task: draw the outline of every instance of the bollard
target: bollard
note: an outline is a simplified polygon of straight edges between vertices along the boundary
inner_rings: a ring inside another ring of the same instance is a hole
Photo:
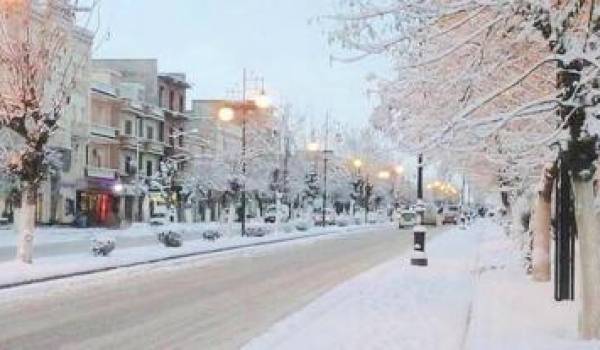
[[[428,266],[428,260],[425,251],[426,229],[423,225],[418,225],[414,227],[414,249],[413,254],[411,260],[411,265],[418,266]]]
[[[426,234],[426,229],[423,224],[425,211],[425,207],[421,200],[417,204],[418,221],[418,225],[414,226],[413,232],[414,234],[414,241],[413,254],[411,260],[411,265],[418,266],[428,266],[428,260],[425,252]]]

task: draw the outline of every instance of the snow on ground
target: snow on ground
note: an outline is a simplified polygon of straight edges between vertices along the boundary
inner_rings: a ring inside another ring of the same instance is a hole
[[[117,237],[117,248],[107,257],[95,257],[88,253],[72,254],[36,259],[32,265],[23,264],[18,262],[10,262],[0,263],[0,286],[57,276],[129,265],[144,262],[163,259],[169,257],[200,253],[208,253],[225,249],[271,243],[292,238],[315,237],[324,234],[337,234],[378,228],[391,226],[387,223],[373,226],[333,227],[314,227],[307,232],[275,233],[262,237],[225,237],[213,242],[199,239],[199,240],[184,241],[183,247],[177,248],[166,248],[157,242],[153,245],[133,248],[119,249]],[[124,235],[136,234],[131,232],[123,231]],[[185,226],[190,229],[190,225]]]
[[[572,304],[557,304],[552,301],[551,286],[531,283],[519,267],[518,257],[509,253],[514,250],[497,225],[487,220],[477,222],[467,230],[452,229],[435,239],[428,248],[429,267],[410,267],[409,257],[399,258],[381,265],[333,289],[300,311],[275,325],[263,335],[250,342],[244,349],[404,349],[548,349],[600,349],[600,344],[576,342],[576,307]]]
[[[66,242],[79,241],[88,241],[96,237],[139,237],[143,236],[154,235],[157,230],[163,230],[168,229],[179,232],[187,230],[198,230],[215,229],[219,227],[219,223],[197,223],[189,224],[185,223],[173,224],[157,227],[153,227],[146,223],[135,223],[129,227],[121,229],[97,228],[79,228],[67,226],[47,226],[37,227],[35,233],[35,244],[39,245]],[[16,243],[16,234],[11,226],[5,226],[0,231],[0,247],[14,247]]]

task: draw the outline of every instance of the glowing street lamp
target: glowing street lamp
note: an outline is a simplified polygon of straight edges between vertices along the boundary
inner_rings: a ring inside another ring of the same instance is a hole
[[[361,159],[357,158],[353,160],[353,165],[357,170],[361,170],[360,169],[363,165],[363,163]]]
[[[307,146],[307,150],[311,152],[316,152],[320,150],[320,145],[316,142],[310,142]]]
[[[243,98],[241,102],[235,102],[221,108],[218,112],[218,118],[222,121],[229,122],[236,118],[236,112],[239,110],[242,127],[242,135],[241,140],[242,146],[241,155],[243,180],[241,192],[242,210],[241,224],[242,236],[246,236],[246,151],[246,140],[247,116],[248,112],[270,108],[271,104],[270,99],[263,93],[257,96],[253,99],[248,99],[246,89],[248,80],[246,68],[243,70],[242,93]]]
[[[229,107],[224,107],[219,110],[218,115],[219,120],[223,121],[224,122],[228,122],[232,121],[235,117],[235,113],[233,108]]]
[[[268,109],[271,105],[271,101],[269,97],[263,93],[259,94],[254,100],[254,104],[257,105],[255,106],[261,109]]]
[[[378,174],[378,178],[383,180],[387,180],[391,178],[391,173],[388,171],[380,171]]]
[[[403,174],[405,170],[403,166],[399,165],[397,165],[396,167],[395,165],[394,171],[395,171],[397,175],[401,175]]]

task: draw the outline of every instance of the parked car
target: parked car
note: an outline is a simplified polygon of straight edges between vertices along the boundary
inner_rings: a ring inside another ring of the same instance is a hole
[[[442,220],[439,208],[432,203],[424,203],[425,210],[423,214],[423,220],[422,225],[429,225],[436,226],[441,223]],[[412,206],[404,210],[414,211],[417,216],[415,221],[418,222],[418,211],[416,206]],[[399,211],[402,213],[402,210]]]
[[[326,208],[325,211],[325,225],[335,225],[336,223],[335,216],[335,212],[330,208]],[[313,220],[315,225],[323,225],[323,214],[322,209],[315,209],[313,212]]]
[[[276,220],[277,208],[276,206],[271,206],[267,208],[267,209],[264,216],[264,221],[267,223],[275,223]],[[289,218],[289,211],[288,207],[284,205],[280,205],[279,208],[279,217],[282,222],[287,222]]]
[[[461,212],[460,207],[461,206],[455,205],[448,205],[444,207],[443,212],[443,218],[442,220],[443,224],[451,223],[456,225],[459,221]]]
[[[401,210],[398,216],[398,223],[399,229],[403,229],[408,227],[412,227],[416,225],[417,223],[417,214],[414,210],[406,209],[405,210]]]

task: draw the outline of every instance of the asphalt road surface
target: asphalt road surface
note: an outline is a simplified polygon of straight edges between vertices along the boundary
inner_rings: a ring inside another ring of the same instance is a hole
[[[7,298],[0,293],[0,349],[238,349],[253,338],[261,334],[277,321],[299,309],[338,284],[385,261],[408,252],[412,246],[412,234],[407,230],[390,229],[348,234],[304,242],[232,253],[198,262],[191,261],[125,273],[108,273],[81,280],[66,288],[60,283],[48,284],[54,291],[24,298]]]

